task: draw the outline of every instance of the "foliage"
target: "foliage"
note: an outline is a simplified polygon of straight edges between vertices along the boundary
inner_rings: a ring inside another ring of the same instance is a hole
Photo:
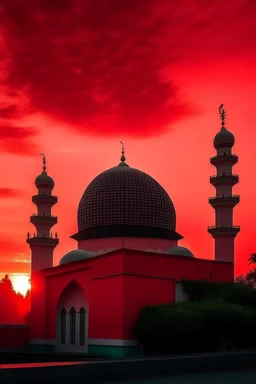
[[[226,302],[222,300],[217,300],[212,302],[200,301],[175,303],[167,305],[153,306],[149,306],[143,309],[138,317],[134,331],[137,340],[142,344],[146,350],[160,351],[160,353],[214,351],[227,347],[231,344],[240,347],[244,340],[250,340],[250,336],[254,333],[254,326],[256,318],[256,310],[231,303]]]
[[[188,301],[156,306],[149,306],[143,309],[138,318],[134,331],[135,335],[139,342],[143,344],[147,354],[177,353],[213,351],[217,351],[235,346],[239,348],[256,347],[256,339],[254,330],[256,321],[256,290],[242,282],[232,283],[218,283],[202,280],[182,280],[181,283],[185,293],[188,297]]]
[[[29,311],[30,303],[30,295],[29,291],[25,297],[19,293],[16,293],[13,288],[12,283],[8,275],[4,275],[6,276],[0,281],[0,324],[24,324],[24,318],[25,314]]]
[[[233,282],[225,283],[219,283],[202,280],[180,280],[184,290],[190,301],[209,301],[224,300],[224,301],[244,306],[256,307],[256,291],[249,286],[240,282],[235,284]]]
[[[253,288],[256,289],[256,269],[252,269],[254,270],[250,270],[245,276],[241,275],[236,278],[236,283],[243,285],[249,288]]]
[[[252,253],[249,258],[248,261],[249,266],[251,264],[255,264],[256,262],[256,253]]]
[[[249,271],[246,275],[241,275],[236,278],[236,283],[252,288],[256,289],[256,270],[255,268],[250,270]],[[254,264],[256,263],[256,253],[252,253],[249,257],[248,262],[249,265]]]

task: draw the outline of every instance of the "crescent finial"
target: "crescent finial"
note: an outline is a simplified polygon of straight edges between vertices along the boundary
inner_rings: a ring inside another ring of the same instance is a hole
[[[42,153],[40,153],[42,156],[43,167],[43,171],[47,170],[46,169],[46,158],[44,154]]]
[[[219,113],[221,118],[222,124],[223,128],[225,124],[226,113],[224,109],[224,104],[221,104],[219,108]]]
[[[121,140],[120,142],[122,147],[121,146],[122,150],[121,148],[122,152],[120,153],[122,153],[121,158],[120,157],[121,163],[118,165],[122,165],[127,166],[126,161],[125,153],[124,144]]]

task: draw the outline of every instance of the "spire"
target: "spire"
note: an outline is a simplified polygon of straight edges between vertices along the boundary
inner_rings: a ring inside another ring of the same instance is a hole
[[[44,154],[43,153],[39,153],[42,155],[42,163],[43,165],[42,170],[43,168],[42,174],[47,174],[46,169],[46,158]]]
[[[225,104],[221,104],[219,108],[219,112],[221,120],[222,128],[222,129],[226,129],[225,127],[225,123],[226,113],[223,107],[224,105]]]
[[[119,166],[128,166],[128,164],[126,164],[126,160],[124,146],[124,144],[121,140],[120,142],[122,146],[122,152],[121,152],[122,154],[120,159],[121,161],[119,164]]]

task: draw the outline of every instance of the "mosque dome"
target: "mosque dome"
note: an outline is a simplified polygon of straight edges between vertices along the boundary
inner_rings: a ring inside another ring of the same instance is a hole
[[[221,129],[216,135],[214,139],[214,145],[215,149],[218,149],[222,147],[231,147],[234,145],[235,141],[234,135],[229,131],[226,128],[222,127]]]
[[[69,252],[62,257],[59,263],[59,265],[65,264],[71,262],[85,259],[91,257],[95,255],[95,253],[91,251],[86,251],[78,249],[77,249]]]
[[[43,187],[47,187],[53,189],[55,184],[53,179],[49,176],[48,175],[46,171],[45,170],[38,176],[37,177],[35,181],[35,184],[37,188]]]
[[[128,166],[125,161],[125,157],[122,156],[120,164],[99,174],[88,186],[85,190],[80,201],[78,209],[78,233],[71,237],[77,240],[116,237],[140,237],[168,239],[180,239],[183,237],[175,232],[176,226],[176,215],[173,203],[166,191],[157,181],[147,174],[137,169]]]
[[[175,246],[169,249],[168,249],[166,253],[173,255],[181,256],[194,257],[194,255],[188,248],[181,246]]]

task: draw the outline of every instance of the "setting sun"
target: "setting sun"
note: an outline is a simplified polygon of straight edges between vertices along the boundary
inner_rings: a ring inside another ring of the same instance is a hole
[[[23,295],[27,294],[26,293],[30,288],[30,284],[28,275],[13,275],[11,280],[12,280],[14,290],[18,293],[18,292],[22,294]]]

